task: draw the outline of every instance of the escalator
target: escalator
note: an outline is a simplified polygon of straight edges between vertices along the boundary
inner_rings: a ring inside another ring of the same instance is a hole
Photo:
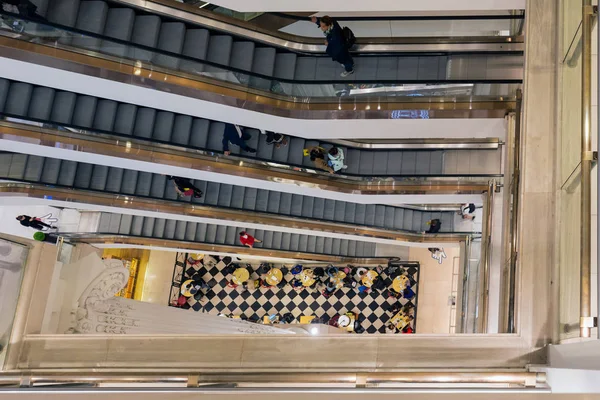
[[[497,64],[495,60],[503,57],[496,54],[433,54],[421,55],[403,54],[399,57],[393,54],[376,55],[360,53],[356,55],[356,75],[347,79],[340,78],[339,73],[344,70],[323,53],[307,55],[284,48],[268,45],[262,41],[239,35],[227,34],[227,27],[218,29],[197,24],[185,19],[177,19],[181,12],[174,15],[154,14],[147,8],[134,8],[120,2],[89,0],[36,0],[38,14],[59,28],[73,28],[94,37],[77,36],[59,38],[62,44],[99,51],[108,54],[151,63],[157,66],[190,73],[203,72],[220,72],[226,69],[232,72],[249,73],[260,79],[276,79],[283,83],[329,83],[333,81],[357,83],[392,83],[398,80],[427,83],[444,81],[497,82],[509,83],[520,82],[522,75],[510,69],[506,63]],[[115,46],[117,40],[138,47]],[[507,53],[512,60],[521,53]],[[198,65],[193,60],[205,62]],[[505,65],[499,70],[498,65]]]
[[[218,245],[230,246],[234,248],[244,248],[239,241],[238,233],[243,229],[238,227],[182,221],[166,219],[102,212],[100,219],[97,232],[89,232],[101,235],[118,235],[158,239],[173,240]],[[263,249],[350,257],[371,258],[376,256],[376,243],[334,238],[265,230],[245,229],[250,234],[263,242],[254,244],[257,249]]]
[[[0,32],[0,46],[14,50],[9,57],[42,65],[57,66],[47,58],[67,60],[60,68],[91,74],[89,69],[80,69],[82,63],[111,72],[103,74],[105,78],[121,80],[112,74],[128,73],[124,65],[131,66],[131,77],[139,77],[145,86],[150,82],[155,82],[154,88],[217,102],[219,98],[209,98],[206,91],[268,105],[279,110],[278,115],[290,115],[290,110],[306,110],[304,103],[331,105],[327,109],[343,109],[339,101],[377,101],[376,109],[399,109],[398,102],[413,103],[424,98],[443,98],[446,105],[438,110],[448,110],[447,104],[450,99],[464,110],[498,110],[512,107],[515,91],[523,80],[523,49],[512,50],[513,43],[498,44],[498,50],[471,52],[472,44],[467,44],[463,50],[447,51],[437,43],[426,52],[418,51],[419,45],[414,43],[410,51],[403,46],[367,44],[355,55],[356,73],[348,78],[339,78],[342,67],[325,55],[323,45],[300,45],[300,50],[290,47],[290,42],[248,29],[239,29],[219,21],[208,27],[212,20],[201,17],[203,25],[196,21],[193,14],[163,6],[163,13],[151,14],[148,9],[126,7],[126,1],[114,2],[78,0],[38,1],[38,14],[46,17],[47,21],[4,13],[5,18],[17,21],[19,28],[4,25]],[[473,99],[483,104],[473,106]],[[313,112],[323,108],[311,106]],[[430,103],[427,109],[437,109]],[[24,52],[23,41],[28,43]]]
[[[225,127],[224,123],[90,96],[19,82],[0,79],[0,116],[19,122],[39,123],[65,131],[82,132],[88,135],[108,135],[117,139],[139,139],[153,144],[177,146],[188,151],[200,151],[215,155],[223,153],[222,137]],[[390,178],[448,177],[457,176],[447,171],[444,164],[446,156],[468,158],[475,154],[469,173],[463,174],[486,179],[496,176],[500,168],[502,152],[498,145],[487,150],[396,150],[356,148],[334,144],[343,150],[347,167],[341,175],[349,177]],[[237,146],[230,146],[232,152],[240,158],[262,161],[276,166],[281,165],[297,170],[315,167],[309,157],[304,156],[304,149],[314,146],[331,147],[333,143],[289,136],[289,144],[280,148],[267,144],[265,135],[254,129],[247,129],[252,136],[247,144],[258,150],[256,154],[241,151]],[[330,175],[320,171],[333,179],[338,179],[339,175]]]
[[[205,216],[219,218],[218,212],[230,210],[246,212],[245,219],[238,214],[237,220],[247,221],[276,216],[287,218],[279,223],[283,225],[292,222],[300,225],[305,221],[316,223],[331,224],[329,230],[336,231],[335,224],[349,224],[356,228],[373,228],[417,234],[428,229],[427,220],[438,219],[442,222],[440,233],[454,233],[455,211],[422,211],[410,208],[378,204],[362,204],[240,186],[223,183],[194,180],[193,184],[204,192],[204,196],[200,198],[178,196],[173,184],[163,175],[120,168],[16,153],[2,152],[0,156],[0,179],[13,182],[42,184],[50,188],[56,187],[79,190],[85,193],[104,193],[117,194],[127,198],[127,202],[137,204],[140,199],[160,200],[153,210],[168,212],[160,206],[173,202],[207,207]],[[169,213],[177,212],[170,208]],[[355,229],[354,234],[361,234]]]

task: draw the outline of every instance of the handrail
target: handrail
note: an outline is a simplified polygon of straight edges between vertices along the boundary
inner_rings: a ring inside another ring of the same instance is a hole
[[[510,259],[508,285],[508,310],[507,333],[515,333],[516,326],[515,317],[516,276],[519,246],[519,231],[518,226],[520,207],[520,193],[521,137],[522,105],[522,93],[520,89],[517,92],[517,103],[515,119],[513,161],[513,175],[511,185],[512,211],[509,231],[510,249]]]
[[[340,21],[429,21],[452,20],[521,20],[525,18],[525,14],[511,15],[508,14],[504,15],[426,15],[384,16],[334,16],[335,20]],[[278,12],[266,12],[265,14],[275,15],[285,18],[310,21],[311,17],[296,16],[288,13]]]
[[[80,35],[101,40],[105,42],[114,43],[146,51],[167,57],[193,62],[201,65],[213,67],[223,71],[231,72],[265,81],[272,81],[291,84],[314,85],[329,84],[337,82],[343,83],[364,84],[396,85],[401,84],[437,84],[450,82],[456,84],[466,83],[473,84],[488,84],[492,83],[501,84],[517,84],[522,83],[522,79],[454,79],[450,80],[428,79],[354,79],[350,81],[346,80],[313,80],[293,79],[271,76],[239,68],[189,56],[162,49],[112,37],[48,21],[42,22],[35,18],[27,17],[17,14],[0,10],[0,15],[5,15],[17,20],[34,23],[39,26],[47,26],[78,36]],[[110,58],[114,56],[104,54],[95,49],[94,52]],[[70,48],[70,46],[62,45],[58,47]],[[86,52],[91,51],[84,48]],[[418,55],[416,52],[411,55]]]
[[[45,199],[50,198],[58,201],[90,204],[108,207],[114,207],[164,213],[175,215],[267,225],[274,225],[289,228],[328,232],[417,243],[453,243],[461,241],[474,235],[480,235],[480,232],[453,232],[433,234],[423,234],[419,232],[402,230],[393,230],[365,225],[350,224],[323,219],[301,218],[266,212],[251,211],[214,205],[193,204],[139,195],[128,195],[120,193],[115,194],[91,189],[80,189],[59,185],[42,184],[13,179],[0,179],[0,195],[25,195],[31,198]]]
[[[43,146],[70,148],[89,153],[113,156],[194,169],[210,171],[216,173],[233,174],[243,177],[261,180],[295,183],[302,186],[355,194],[379,194],[421,193],[425,190],[435,194],[450,193],[482,193],[487,187],[487,181],[491,178],[498,178],[502,176],[497,174],[471,175],[446,175],[442,176],[416,175],[379,178],[375,177],[361,178],[330,174],[303,167],[288,166],[270,161],[263,161],[230,156],[224,157],[218,153],[182,148],[178,146],[147,142],[130,137],[125,140],[115,140],[108,135],[90,135],[73,132],[48,129],[0,121],[0,136],[7,135],[5,139],[27,141],[31,139],[39,140],[39,144]]]
[[[580,251],[580,336],[586,338],[591,337],[591,328],[595,326],[591,312],[591,174],[593,157],[592,144],[592,33],[594,11],[591,0],[583,0],[582,13],[582,73],[581,77],[582,91],[582,106],[581,115],[582,121],[581,144],[581,203],[580,218],[581,224],[580,239],[581,243]]]
[[[479,327],[478,332],[487,333],[488,327],[489,301],[489,288],[490,280],[491,258],[492,255],[491,248],[493,221],[494,199],[494,195],[496,188],[496,184],[494,180],[490,180],[489,184],[485,206],[485,225],[483,228],[484,236],[481,243],[481,261],[483,275],[483,279],[481,281],[481,314],[477,316],[479,319],[478,323]]]
[[[35,389],[37,394],[44,390],[52,389],[51,393],[70,391],[62,385],[83,385],[76,388],[77,392],[97,391],[103,384],[118,385],[123,388],[129,387],[128,393],[134,393],[142,383],[149,388],[143,392],[164,391],[167,387],[169,392],[183,392],[201,389],[205,390],[226,388],[239,392],[260,388],[261,392],[283,390],[287,393],[299,390],[306,394],[319,387],[321,391],[329,391],[335,387],[336,392],[360,389],[371,393],[378,388],[390,390],[402,388],[406,390],[408,385],[417,385],[421,387],[437,388],[441,385],[462,388],[466,385],[471,386],[519,390],[543,387],[546,382],[546,374],[542,372],[508,371],[430,371],[370,372],[303,371],[287,372],[276,371],[260,372],[221,372],[179,372],[132,370],[117,370],[111,371],[94,371],[82,370],[66,372],[62,370],[6,372],[0,378],[0,387],[20,387],[24,389]],[[161,389],[161,384],[166,387]]]
[[[146,11],[150,10],[155,13],[182,20],[188,23],[195,23],[216,30],[252,39],[291,51],[309,53],[322,53],[326,49],[320,38],[309,38],[279,31],[265,29],[254,23],[227,16],[189,5],[180,3],[176,3],[171,0],[113,0],[114,2],[127,5]],[[399,38],[357,38],[357,44],[352,50],[356,52],[368,51],[373,52],[385,52],[390,51],[390,46],[402,46],[407,44],[436,45],[442,44],[446,46],[472,44],[486,43],[486,45],[493,45],[495,51],[524,51],[523,36],[510,37],[433,37]],[[525,17],[516,16],[512,18],[490,18],[486,15],[485,20],[498,19],[520,19]],[[355,17],[335,17],[340,21]],[[262,13],[276,16],[278,13]],[[463,19],[472,19],[469,15]]]

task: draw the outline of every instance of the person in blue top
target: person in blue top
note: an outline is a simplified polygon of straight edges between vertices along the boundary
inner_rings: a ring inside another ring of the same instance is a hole
[[[248,133],[241,127],[237,125],[230,124],[226,124],[225,127],[222,141],[224,154],[228,155],[232,154],[229,148],[229,143],[239,146],[241,149],[250,153],[256,153],[256,150],[248,146],[246,143],[247,140],[251,139],[251,135]]]
[[[325,44],[327,45],[326,52],[333,60],[338,62],[344,66],[345,71],[341,73],[342,78],[354,73],[354,62],[351,56],[341,27],[335,20],[328,16],[324,16],[319,18],[313,16],[311,19],[312,22],[317,24],[324,34],[326,38]]]

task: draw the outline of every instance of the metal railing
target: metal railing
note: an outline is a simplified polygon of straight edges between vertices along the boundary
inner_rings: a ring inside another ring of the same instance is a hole
[[[580,216],[581,220],[580,237],[580,336],[586,338],[591,337],[591,328],[595,326],[591,311],[591,188],[591,174],[594,155],[592,148],[592,30],[595,11],[591,0],[583,0],[582,15],[582,71],[581,82],[582,86],[581,113],[582,122],[581,143],[581,203]]]

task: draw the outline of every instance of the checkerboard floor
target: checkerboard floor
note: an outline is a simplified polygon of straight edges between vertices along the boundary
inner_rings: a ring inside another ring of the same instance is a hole
[[[250,321],[259,322],[266,315],[292,313],[297,320],[303,315],[314,315],[325,323],[334,315],[350,312],[357,313],[365,333],[385,333],[385,325],[393,315],[389,310],[392,305],[399,301],[403,305],[413,308],[414,319],[411,323],[412,332],[416,332],[416,317],[418,292],[417,287],[419,268],[413,264],[402,266],[400,272],[409,277],[412,291],[416,294],[412,299],[390,297],[387,290],[380,292],[373,290],[367,293],[360,293],[354,288],[341,288],[327,299],[316,289],[305,289],[298,291],[288,284],[281,288],[268,288],[248,289],[227,287],[228,277],[222,273],[230,261],[229,257],[222,259],[217,256],[205,257],[203,261],[196,264],[189,262],[187,253],[178,253],[175,266],[170,305],[179,297],[179,284],[195,275],[201,277],[211,288],[203,291],[203,297],[200,302],[191,296],[183,307],[212,314],[243,315]],[[290,271],[293,265],[274,265],[288,270],[284,277],[286,283],[294,280]],[[251,269],[251,279],[258,279],[257,265]],[[386,267],[381,276],[385,279],[390,272]],[[246,265],[239,261],[233,261],[241,266]]]

